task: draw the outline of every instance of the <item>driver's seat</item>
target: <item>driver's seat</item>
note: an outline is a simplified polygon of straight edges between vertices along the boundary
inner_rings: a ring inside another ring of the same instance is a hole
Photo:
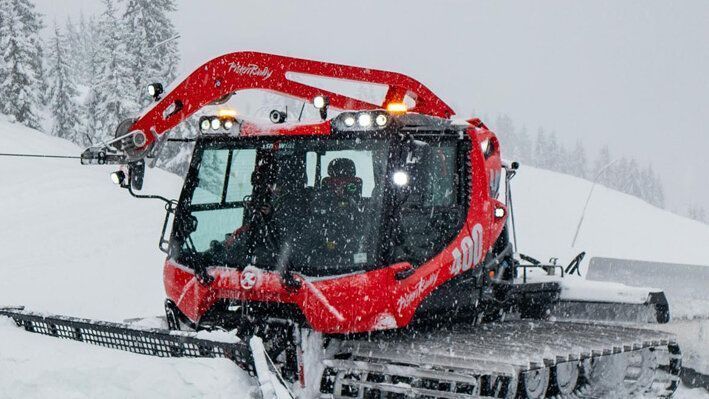
[[[353,198],[357,199],[361,198],[363,182],[362,179],[356,176],[356,168],[355,164],[351,159],[345,158],[335,158],[329,162],[327,170],[328,176],[322,179],[322,186],[337,198]]]

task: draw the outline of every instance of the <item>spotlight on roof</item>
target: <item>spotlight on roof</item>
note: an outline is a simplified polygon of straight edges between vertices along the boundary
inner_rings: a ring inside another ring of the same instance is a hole
[[[318,109],[322,120],[326,120],[327,119],[327,115],[329,103],[329,99],[327,96],[321,95],[317,95],[319,96],[314,97],[313,102],[314,107]]]
[[[360,113],[357,119],[357,121],[360,126],[364,128],[370,127],[372,124],[372,115],[369,113]]]
[[[396,114],[397,113],[405,113],[408,111],[407,107],[404,103],[392,102],[388,103],[386,108],[388,112]]]
[[[148,93],[155,101],[159,101],[161,97],[160,98],[161,94],[165,91],[161,83],[152,83],[147,86]]]
[[[125,185],[126,176],[124,172],[119,170],[119,171],[112,172],[110,176],[113,183],[122,187],[126,186]]]
[[[287,113],[279,110],[278,110],[273,109],[269,114],[269,118],[272,123],[276,124],[280,124],[285,122],[287,118]]]

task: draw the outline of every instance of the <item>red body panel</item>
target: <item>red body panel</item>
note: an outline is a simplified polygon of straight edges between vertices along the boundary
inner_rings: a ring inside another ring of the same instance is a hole
[[[248,267],[241,271],[224,267],[212,267],[207,270],[215,280],[205,286],[197,280],[192,270],[167,259],[164,268],[164,282],[167,295],[189,319],[197,323],[218,300],[224,299],[295,304],[314,329],[326,333],[351,333],[402,327],[410,323],[417,308],[426,297],[443,284],[459,274],[470,272],[478,267],[504,228],[505,218],[494,218],[494,209],[505,206],[491,196],[492,188],[499,179],[501,163],[496,137],[478,120],[471,120],[466,131],[473,144],[469,154],[471,179],[470,202],[466,219],[461,230],[447,247],[404,279],[396,280],[395,274],[412,266],[405,263],[391,265],[369,272],[318,279],[294,276],[303,282],[297,290],[284,285],[279,274]],[[398,73],[251,52],[237,52],[218,57],[202,65],[135,122],[130,131],[144,131],[147,140],[142,148],[148,149],[157,138],[201,108],[237,91],[249,89],[264,89],[307,100],[319,95],[327,95],[332,107],[345,110],[365,110],[383,108],[390,102],[402,102],[406,95],[415,101],[415,107],[409,111],[448,119],[454,111],[420,82]],[[289,72],[387,85],[388,90],[383,104],[372,104],[288,79]],[[239,136],[273,135],[278,136],[313,135],[328,135],[331,131],[330,121],[308,125],[279,125],[268,127],[254,125],[240,120]],[[485,141],[493,145],[493,150],[483,154],[480,144]]]
[[[164,279],[167,296],[174,301],[184,314],[196,322],[220,299],[288,303],[297,305],[313,329],[325,333],[352,333],[403,327],[410,323],[417,308],[428,295],[442,284],[461,273],[470,272],[477,267],[496,241],[504,226],[505,218],[494,218],[494,208],[505,206],[490,196],[490,178],[500,172],[501,162],[495,138],[484,126],[467,128],[473,144],[469,155],[472,169],[472,183],[469,209],[464,227],[448,246],[431,260],[417,268],[413,274],[402,280],[396,280],[395,274],[411,266],[403,262],[370,272],[319,279],[296,276],[304,282],[299,289],[286,288],[278,274],[254,269],[241,271],[224,267],[211,267],[207,272],[216,279],[206,286],[199,283],[190,269],[183,267],[168,259],[164,268]],[[481,141],[489,139],[495,141],[495,151],[485,159],[480,146]],[[246,284],[242,284],[242,278],[246,278]]]
[[[319,95],[327,95],[331,106],[338,109],[350,109],[363,110],[383,108],[390,102],[402,102],[405,96],[410,96],[415,102],[415,106],[409,111],[446,118],[453,115],[453,110],[438,97],[421,83],[405,75],[393,72],[307,60],[255,52],[235,52],[218,57],[202,65],[136,121],[130,130],[145,132],[146,141],[142,148],[149,148],[157,137],[172,128],[203,107],[238,91],[250,89],[260,89],[273,91],[308,101]],[[287,73],[298,73],[338,79],[344,79],[384,85],[389,87],[383,104],[372,104],[288,79]]]

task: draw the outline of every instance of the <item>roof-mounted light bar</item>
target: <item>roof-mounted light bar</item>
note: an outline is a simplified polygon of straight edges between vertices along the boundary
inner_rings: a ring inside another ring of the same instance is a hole
[[[199,129],[202,134],[230,134],[235,125],[238,126],[238,122],[236,118],[236,113],[234,112],[225,113],[220,111],[218,115],[202,116],[199,120]]]
[[[332,124],[335,129],[344,131],[380,130],[390,125],[391,119],[391,115],[385,111],[381,110],[374,111],[344,112],[332,120]]]

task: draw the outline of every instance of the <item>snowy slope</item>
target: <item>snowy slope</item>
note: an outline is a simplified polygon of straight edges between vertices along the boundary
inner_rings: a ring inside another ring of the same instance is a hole
[[[512,189],[520,250],[540,259],[585,251],[591,256],[701,265],[709,266],[709,254],[706,247],[709,242],[709,226],[655,207],[638,198],[597,185],[594,190],[576,243],[572,250],[571,245],[585,202],[592,185],[589,181],[571,176],[521,165],[518,175],[514,178]]]
[[[116,167],[81,166],[78,160],[55,160],[0,157],[0,272],[4,276],[0,281],[0,305],[24,304],[34,309],[120,321],[124,318],[159,314],[162,310],[163,293],[161,265],[164,258],[157,245],[165,211],[161,202],[153,200],[135,200],[125,191],[112,184],[109,175]],[[21,126],[0,121],[0,152],[14,152],[80,155],[81,149],[63,140],[53,138]],[[149,170],[145,189],[174,199],[179,192],[181,181],[174,175],[158,170]]]
[[[27,333],[17,328],[8,319],[0,319],[0,398],[70,398],[75,399],[110,398],[249,398],[254,384],[248,375],[227,359],[166,359],[137,355],[130,353]]]
[[[126,318],[161,314],[163,301],[162,272],[163,254],[156,248],[165,211],[161,202],[134,199],[111,183],[109,177],[112,167],[81,166],[77,160],[38,160],[0,157],[0,298],[0,305],[23,304],[34,310],[119,321]],[[0,319],[0,386],[9,388],[0,392],[0,397],[124,397],[129,396],[172,397],[248,397],[248,378],[230,363],[216,360],[156,359],[25,334]],[[578,248],[589,249],[596,255],[706,264],[699,247],[709,239],[709,227],[654,208],[639,200],[597,186],[579,241]],[[567,251],[590,183],[572,177],[524,167],[515,181],[514,191],[521,245],[526,252],[543,257]],[[18,152],[78,155],[82,150],[68,143],[0,119],[0,152]],[[148,170],[144,191],[174,198],[180,190],[181,179],[160,170]],[[56,369],[60,363],[66,363],[70,371]]]

